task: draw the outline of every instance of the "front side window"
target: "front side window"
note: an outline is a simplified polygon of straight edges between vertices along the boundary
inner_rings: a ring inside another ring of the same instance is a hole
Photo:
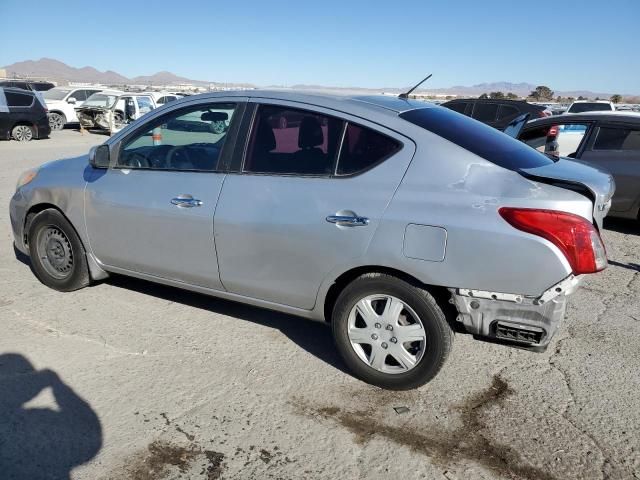
[[[149,97],[136,97],[138,108],[141,114],[145,114],[154,109],[154,105]]]
[[[70,90],[61,89],[53,88],[43,93],[45,100],[63,100],[70,92]]]
[[[33,96],[28,94],[18,93],[5,91],[6,100],[9,107],[29,107],[33,102]]]
[[[314,112],[279,106],[261,105],[255,115],[243,171],[257,173],[312,175],[328,175],[333,173],[344,121]]]
[[[640,128],[634,129],[626,127],[615,127],[600,127],[593,148],[595,150],[611,150],[640,151]]]
[[[169,113],[148,123],[146,128],[125,141],[118,157],[117,168],[136,168],[165,170],[215,171],[236,106],[226,103],[192,107]]]
[[[76,90],[71,94],[69,98],[74,98],[78,102],[84,102],[87,98],[87,91],[85,90]]]

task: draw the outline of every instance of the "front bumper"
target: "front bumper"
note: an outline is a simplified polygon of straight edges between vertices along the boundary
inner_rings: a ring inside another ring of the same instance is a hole
[[[462,323],[467,331],[476,336],[494,341],[516,345],[536,350],[544,351],[556,332],[565,314],[567,297],[575,291],[583,279],[572,275],[545,291],[540,297],[526,297],[521,295],[500,293],[466,289],[450,289],[453,302],[459,313],[457,320]]]
[[[14,243],[17,249],[28,256],[28,250],[25,243],[24,235],[25,217],[27,210],[27,203],[26,199],[19,189],[11,199],[9,211],[10,211],[10,220],[14,238]]]

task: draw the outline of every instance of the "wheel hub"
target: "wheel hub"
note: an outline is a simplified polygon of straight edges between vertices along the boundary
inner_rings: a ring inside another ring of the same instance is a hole
[[[44,229],[38,236],[37,246],[38,252],[42,265],[49,274],[59,279],[64,278],[70,274],[73,266],[73,254],[70,242],[64,233],[56,227],[51,226]]]
[[[403,373],[410,370],[416,366],[422,357],[426,343],[426,334],[421,320],[416,313],[409,305],[395,297],[387,295],[370,295],[357,302],[350,313],[348,324],[348,334],[353,349],[360,359],[371,367],[384,373]]]

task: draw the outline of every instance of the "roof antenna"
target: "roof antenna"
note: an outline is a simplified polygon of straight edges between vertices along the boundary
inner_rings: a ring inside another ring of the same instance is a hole
[[[401,93],[398,97],[398,98],[407,99],[409,95],[410,94],[415,90],[422,84],[430,78],[432,77],[432,74],[430,74],[422,80],[412,88],[408,91],[405,93]]]

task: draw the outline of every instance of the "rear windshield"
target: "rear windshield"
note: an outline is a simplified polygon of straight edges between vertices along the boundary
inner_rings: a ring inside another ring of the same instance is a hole
[[[525,144],[499,131],[480,122],[445,108],[425,108],[412,110],[402,113],[400,117],[450,141],[471,152],[497,165],[514,171],[554,164],[553,160]]]
[[[577,113],[597,111],[611,111],[612,109],[609,103],[574,103],[569,109],[568,113]]]

